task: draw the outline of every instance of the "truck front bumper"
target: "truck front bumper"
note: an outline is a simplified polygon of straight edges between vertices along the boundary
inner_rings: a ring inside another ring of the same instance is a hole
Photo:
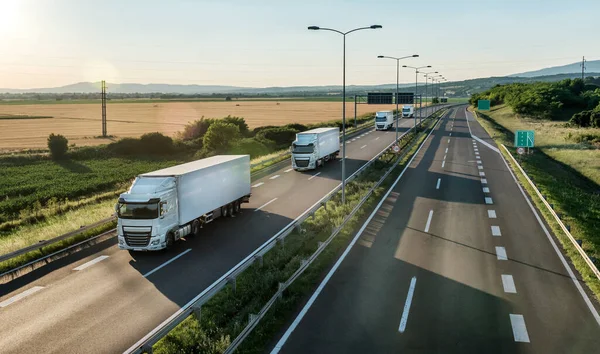
[[[120,250],[146,251],[156,251],[161,250],[166,248],[166,242],[160,242],[160,237],[152,237],[148,245],[142,247],[136,246],[130,246],[126,243],[125,239],[122,235],[118,235],[118,246]]]

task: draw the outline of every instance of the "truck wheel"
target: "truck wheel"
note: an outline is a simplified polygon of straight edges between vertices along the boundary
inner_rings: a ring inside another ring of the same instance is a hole
[[[240,201],[236,201],[235,203],[234,201],[234,213],[239,213],[241,209],[241,205]]]
[[[227,210],[228,208],[228,213],[229,217],[233,217],[234,212],[234,208],[233,204],[235,203],[230,203],[229,205],[228,203]]]
[[[225,217],[229,216],[228,210],[228,206],[225,206],[221,207],[221,216],[224,217]]]
[[[166,243],[166,247],[167,249],[171,249],[173,247],[174,243],[174,235],[171,231],[167,236]]]
[[[199,234],[200,230],[200,221],[197,219],[192,222],[191,233],[191,235],[196,236]]]

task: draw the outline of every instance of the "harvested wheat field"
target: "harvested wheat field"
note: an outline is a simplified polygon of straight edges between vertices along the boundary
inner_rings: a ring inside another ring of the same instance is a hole
[[[30,105],[0,105],[0,115],[47,116],[53,117],[46,119],[10,119],[0,120],[0,150],[5,151],[41,148],[46,148],[46,139],[50,133],[61,134],[67,137],[70,142],[79,146],[104,144],[121,137],[137,137],[145,133],[157,131],[172,136],[183,128],[186,123],[203,117],[210,118],[221,118],[228,115],[243,117],[251,128],[267,125],[282,125],[290,123],[315,123],[339,118],[341,114],[341,102],[276,101],[213,102],[170,102],[148,103],[116,103],[107,105],[107,132],[114,138],[108,139],[97,138],[101,133],[101,104],[52,104]],[[358,104],[358,115],[379,110],[388,110],[395,109],[395,105],[374,105]],[[354,103],[348,103],[346,111],[349,118],[354,116]]]

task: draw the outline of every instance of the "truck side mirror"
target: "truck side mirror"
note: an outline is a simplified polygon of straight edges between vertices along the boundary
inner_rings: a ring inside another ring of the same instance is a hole
[[[115,213],[118,213],[119,209],[119,203],[116,203],[114,206]]]

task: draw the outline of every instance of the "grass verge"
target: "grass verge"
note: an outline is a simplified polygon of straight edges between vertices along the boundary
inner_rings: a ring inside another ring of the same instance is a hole
[[[201,318],[192,315],[153,347],[153,352],[158,353],[184,352],[189,353],[222,353],[246,325],[250,314],[257,313],[276,291],[279,283],[288,279],[298,267],[301,261],[309,257],[316,249],[319,241],[324,241],[367,192],[395,162],[397,155],[385,154],[359,177],[347,185],[346,194],[346,204],[342,205],[339,194],[326,203],[326,207],[319,210],[302,224],[302,230],[296,230],[288,236],[283,244],[279,244],[264,256],[262,265],[255,263],[237,278],[236,291],[231,287],[225,288],[203,306]],[[345,225],[343,229],[315,261],[286,291],[282,299],[278,301],[252,333],[237,351],[243,353],[262,353],[277,331],[287,322],[303,299],[313,291],[322,275],[332,264],[357,230],[359,226],[400,172],[401,168],[396,168],[374,192],[364,205]],[[425,137],[426,132],[420,134],[414,144],[407,146],[408,153],[403,159],[400,166],[406,164],[418,145]],[[429,126],[434,123],[430,119]]]
[[[570,226],[570,232],[575,238],[583,241],[582,247],[591,258],[600,259],[600,212],[600,188],[588,179],[569,166],[555,160],[543,152],[536,149],[533,155],[521,157],[520,164],[546,199],[554,208],[565,224]],[[560,242],[563,249],[596,297],[600,300],[600,282],[589,268],[558,224],[521,173],[513,164],[505,151],[501,148],[502,152],[522,186],[526,190],[534,204]],[[513,152],[514,133],[498,123],[488,115],[478,112],[477,117],[479,122],[498,145],[503,144]]]

